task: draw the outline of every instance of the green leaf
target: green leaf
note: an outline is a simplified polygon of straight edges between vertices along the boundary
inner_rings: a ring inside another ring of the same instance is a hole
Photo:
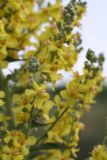
[[[64,151],[65,149],[69,149],[69,147],[63,143],[46,143],[44,144],[43,144],[39,146],[33,146],[31,147],[30,156],[29,158],[32,158],[39,155],[47,153],[43,150],[52,150],[50,149],[54,150],[52,149]]]
[[[42,123],[34,119],[32,121],[32,126],[35,127],[40,127],[45,126],[52,125],[52,123]]]

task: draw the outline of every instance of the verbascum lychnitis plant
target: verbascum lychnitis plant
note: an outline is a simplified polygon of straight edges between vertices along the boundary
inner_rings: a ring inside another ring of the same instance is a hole
[[[0,0],[0,160],[76,160],[79,150],[78,146],[80,130],[84,128],[84,126],[79,119],[89,110],[90,104],[94,103],[94,98],[102,89],[102,83],[103,79],[102,72],[104,57],[102,53],[97,56],[93,50],[89,49],[86,54],[86,59],[83,68],[82,74],[74,70],[74,66],[83,47],[81,45],[82,40],[78,29],[81,25],[81,20],[86,11],[86,2],[82,2],[81,0],[72,0],[64,7],[62,4],[61,0],[56,0],[52,5],[50,0],[49,4],[42,0]],[[92,151],[92,156],[89,160],[107,160],[107,150],[105,145],[100,145]],[[71,80],[67,83],[65,88],[58,93],[55,92],[55,86],[57,81],[62,79],[63,75],[58,71],[63,70],[67,72],[71,75]],[[15,69],[6,74],[3,69],[7,69],[10,64],[16,65]],[[52,84],[52,91],[54,96],[52,97],[48,89],[48,84]],[[17,70],[16,62],[20,64],[20,66]]]

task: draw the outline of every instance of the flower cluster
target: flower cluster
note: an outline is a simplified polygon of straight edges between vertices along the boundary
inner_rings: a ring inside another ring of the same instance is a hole
[[[88,110],[91,103],[94,103],[94,96],[101,91],[103,78],[102,73],[104,58],[102,53],[97,56],[95,54],[92,50],[88,49],[86,56],[86,60],[84,65],[82,74],[75,72],[73,68],[78,58],[79,53],[82,50],[81,43],[82,42],[80,33],[74,31],[74,29],[80,27],[80,21],[86,11],[86,3],[79,0],[72,0],[67,6],[63,7],[60,0],[56,0],[54,4],[48,3],[44,3],[44,0],[13,0],[0,1],[0,75],[0,160],[29,160],[33,159],[40,160],[60,160],[64,159],[69,160],[73,160],[77,157],[79,137],[79,131],[85,127],[80,121],[80,117]],[[63,75],[58,72],[61,70],[68,71],[72,78],[59,93],[55,93],[55,85],[57,81],[62,79]],[[3,68],[7,69],[7,66],[14,62],[21,62],[19,69],[15,69],[8,75],[4,75]],[[106,156],[106,149],[101,147],[96,148],[92,153],[92,157],[96,156],[97,150],[101,150]],[[52,91],[49,90],[50,83],[52,86]]]
[[[106,160],[107,158],[107,149],[105,145],[98,145],[97,148],[96,146],[92,152],[92,158],[91,156],[90,160]]]
[[[29,153],[29,147],[35,144],[36,140],[35,137],[31,136],[30,135],[27,139],[25,136],[21,131],[13,130],[11,132],[9,131],[6,132],[2,139],[1,144],[2,145],[0,149],[0,158],[3,160],[12,160],[10,159],[19,160],[24,160],[25,158]]]

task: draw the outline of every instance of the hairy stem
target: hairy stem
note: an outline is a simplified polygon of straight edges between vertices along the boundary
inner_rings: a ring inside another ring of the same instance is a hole
[[[59,116],[55,121],[45,132],[41,137],[37,140],[36,145],[39,145],[43,139],[44,142],[45,138],[46,140],[47,134],[56,124],[63,116],[67,111],[69,108],[69,106],[67,106]]]
[[[31,125],[33,117],[34,106],[32,106],[31,113],[30,112],[30,117],[28,125],[27,134],[27,138],[29,136]]]
[[[0,72],[0,89],[4,91],[5,92],[5,96],[4,100],[5,100],[6,113],[10,118],[9,125],[10,123],[10,128],[14,128],[15,127],[14,118],[12,110],[12,90],[11,92],[9,85],[8,80],[3,74],[1,70]]]

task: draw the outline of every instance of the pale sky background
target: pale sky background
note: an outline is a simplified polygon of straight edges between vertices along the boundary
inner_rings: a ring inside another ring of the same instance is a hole
[[[106,59],[105,63],[104,64],[104,76],[107,76],[107,0],[86,0],[88,4],[87,5],[87,12],[82,21],[82,25],[81,30],[82,37],[84,50],[83,51],[80,55],[80,57],[77,65],[76,66],[76,70],[78,70],[80,71],[82,67],[85,55],[88,48],[90,48],[96,52],[97,53],[99,53],[104,52]],[[66,4],[70,1],[68,0],[63,0],[64,4]],[[55,0],[46,0],[52,2]],[[65,78],[66,80],[67,76],[65,73]],[[12,64],[11,68],[12,70],[12,66],[13,66]],[[15,66],[14,67],[15,69]]]
[[[104,64],[104,75],[107,76],[107,0],[87,0],[88,5],[87,3],[88,9],[87,7],[87,12],[83,20],[82,21],[82,32],[81,30],[82,36],[84,49],[83,54],[85,54],[88,48],[94,49],[93,50],[97,53],[104,52],[106,60]],[[83,59],[82,56],[81,59]]]
[[[96,52],[96,54],[103,52],[105,52],[104,53],[106,60],[104,64],[104,76],[107,76],[107,0],[85,0],[87,3],[87,12],[84,17],[82,21],[82,25],[81,30],[82,37],[84,50],[83,51],[80,55],[79,61],[77,66],[76,67],[77,70],[80,70],[81,66],[83,63],[86,52],[88,48],[90,48]],[[70,1],[68,0],[63,0],[64,4],[66,4]]]

